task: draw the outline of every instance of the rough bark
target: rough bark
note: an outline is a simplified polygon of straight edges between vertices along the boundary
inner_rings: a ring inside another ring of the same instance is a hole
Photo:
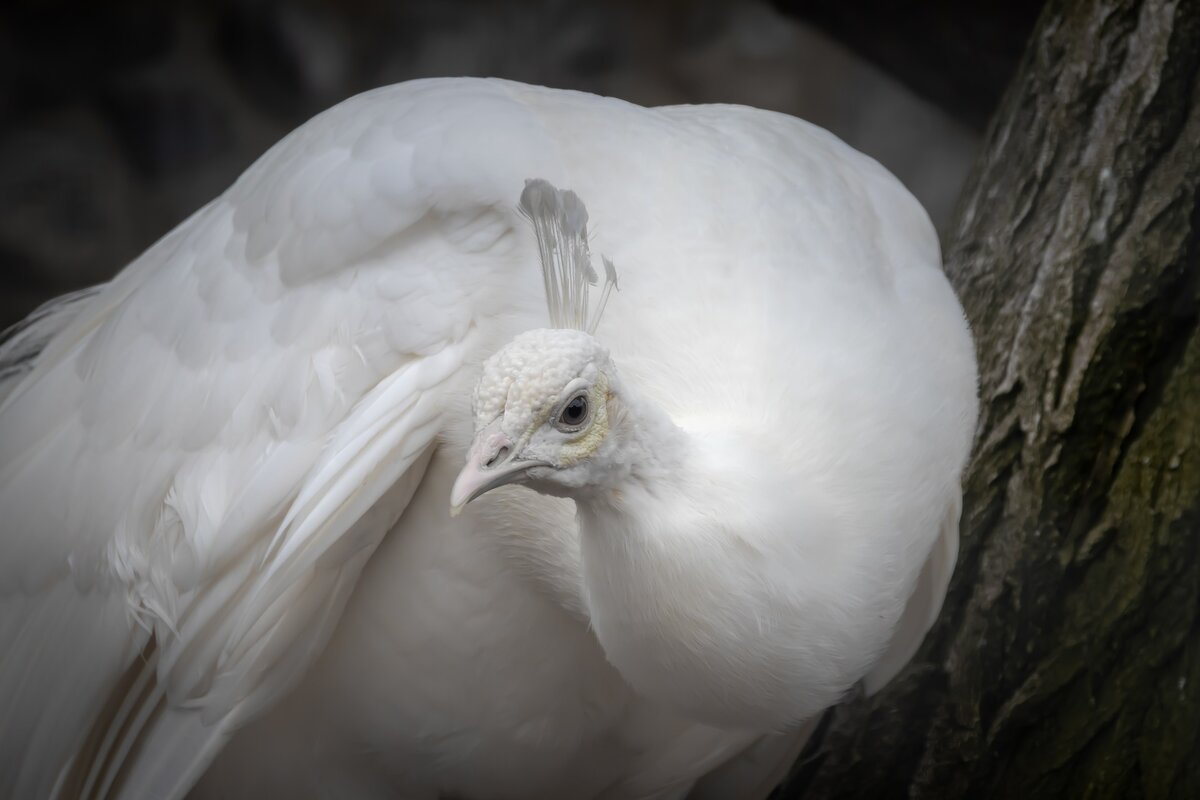
[[[782,798],[1200,797],[1200,202],[1200,4],[1194,0],[1051,0],[988,132],[982,156],[963,195],[947,251],[947,268],[975,332],[980,360],[982,413],[965,490],[961,556],[943,615],[912,666],[882,694],[835,709],[778,794]]]

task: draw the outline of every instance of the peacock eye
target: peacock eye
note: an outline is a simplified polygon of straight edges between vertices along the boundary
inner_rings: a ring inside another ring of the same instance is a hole
[[[588,414],[588,402],[586,396],[580,395],[573,398],[563,407],[558,420],[559,427],[569,429],[577,429],[586,421]]]

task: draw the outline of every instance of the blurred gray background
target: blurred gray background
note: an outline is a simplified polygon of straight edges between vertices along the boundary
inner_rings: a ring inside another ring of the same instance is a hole
[[[646,105],[722,102],[747,104],[790,113],[822,125],[890,168],[922,201],[939,227],[944,227],[979,143],[979,131],[918,96],[899,81],[809,25],[761,2],[574,2],[570,0],[271,2],[247,1],[199,3],[15,3],[0,15],[0,65],[6,78],[0,99],[0,328],[13,323],[41,302],[64,291],[105,280],[199,206],[224,190],[244,168],[281,136],[321,109],[371,87],[420,77],[465,75],[496,76],[611,95]]]

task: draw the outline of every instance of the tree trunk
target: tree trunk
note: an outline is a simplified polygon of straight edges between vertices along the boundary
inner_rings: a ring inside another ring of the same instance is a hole
[[[832,711],[776,797],[797,798],[1200,797],[1200,208],[1200,1],[1054,0],[1048,4],[989,131],[982,156],[964,192],[947,252],[947,271],[962,299],[977,340],[981,375],[981,417],[965,491],[961,554],[943,615],[911,667],[882,694]]]

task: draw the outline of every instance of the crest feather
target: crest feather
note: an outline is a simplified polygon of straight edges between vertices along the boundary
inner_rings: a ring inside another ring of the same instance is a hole
[[[617,285],[616,272],[611,260],[602,256],[605,273],[605,283],[595,313],[589,314],[589,289],[598,282],[598,275],[592,265],[587,232],[588,213],[583,203],[573,191],[558,189],[543,179],[528,179],[520,196],[519,210],[531,221],[536,236],[548,308],[553,327],[582,330],[590,334],[594,332],[612,291]]]

